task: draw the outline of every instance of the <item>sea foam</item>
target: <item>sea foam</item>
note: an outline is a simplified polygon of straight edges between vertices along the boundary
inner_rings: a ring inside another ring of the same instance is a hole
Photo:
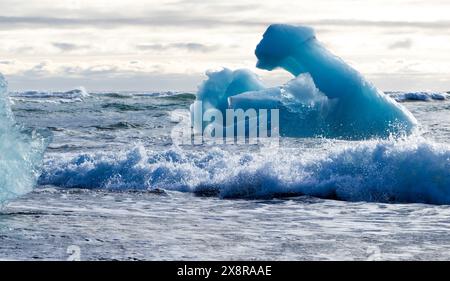
[[[398,102],[417,101],[444,101],[450,99],[450,95],[448,93],[440,92],[389,92],[388,95],[393,98]]]
[[[405,140],[376,140],[354,143],[332,144],[326,149],[313,150],[285,149],[263,153],[238,153],[217,148],[198,151],[188,151],[174,148],[163,152],[150,151],[138,146],[133,150],[116,153],[101,153],[54,157],[45,164],[45,169],[39,181],[43,185],[51,185],[69,188],[99,188],[120,190],[135,189],[143,190],[156,188],[196,193],[202,195],[212,195],[224,198],[244,198],[248,199],[303,195],[351,201],[398,202],[442,204],[450,204],[450,145],[438,144],[418,138],[409,138]]]

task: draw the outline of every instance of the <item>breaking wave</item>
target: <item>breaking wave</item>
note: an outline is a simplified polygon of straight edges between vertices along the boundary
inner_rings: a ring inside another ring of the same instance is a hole
[[[148,151],[142,147],[118,153],[103,153],[74,155],[69,158],[60,157],[47,161],[44,171],[39,180],[39,184],[70,188],[98,188],[119,190],[138,189],[162,189],[196,193],[202,195],[212,195],[224,198],[270,198],[284,196],[308,195],[317,197],[351,201],[394,202],[450,204],[450,146],[415,138],[397,141],[379,140],[360,142],[356,145],[347,143],[320,153],[309,151],[303,152],[285,149],[268,153],[253,154],[228,152],[218,148],[207,151],[189,151],[174,149],[162,152]]]
[[[450,94],[442,92],[389,92],[388,95],[393,98],[398,102],[417,101],[444,101],[450,99]]]

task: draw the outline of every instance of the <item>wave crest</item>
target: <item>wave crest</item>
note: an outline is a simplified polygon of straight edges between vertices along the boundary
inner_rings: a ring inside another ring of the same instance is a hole
[[[77,155],[70,159],[60,158],[49,161],[39,181],[40,184],[71,188],[100,188],[124,190],[129,189],[163,189],[197,193],[203,195],[216,195],[223,198],[269,198],[281,196],[305,195],[351,201],[396,202],[450,204],[450,146],[419,139],[409,139],[398,141],[368,141],[354,145],[344,144],[320,154],[311,151],[305,152],[284,149],[275,153],[263,154],[255,154],[228,152],[218,148],[208,151],[186,151],[175,149],[162,152],[148,151],[141,147],[117,154],[102,153]]]

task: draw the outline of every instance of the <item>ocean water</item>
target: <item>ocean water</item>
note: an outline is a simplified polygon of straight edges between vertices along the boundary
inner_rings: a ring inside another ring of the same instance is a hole
[[[48,133],[52,138],[45,154],[37,188],[4,206],[0,214],[0,259],[71,259],[75,248],[81,259],[97,260],[212,259],[314,260],[421,259],[450,259],[450,99],[447,93],[388,93],[416,116],[420,126],[413,135],[400,139],[352,141],[322,138],[282,138],[279,148],[268,150],[254,145],[234,146],[175,146],[171,138],[174,128],[189,117],[189,107],[195,97],[192,93],[156,93],[146,92],[88,93],[82,90],[56,93],[22,92],[9,94],[16,121]]]

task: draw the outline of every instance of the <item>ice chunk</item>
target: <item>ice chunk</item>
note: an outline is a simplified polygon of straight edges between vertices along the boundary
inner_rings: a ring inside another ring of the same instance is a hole
[[[241,94],[234,96],[228,98],[228,104],[230,108],[236,109],[240,108],[245,110],[253,108],[264,108],[268,109],[273,108],[279,108],[281,105],[281,94],[282,88],[278,87],[269,88],[258,91],[253,91],[245,92]]]
[[[280,109],[280,131],[281,135],[292,137],[304,137],[330,135],[328,129],[333,120],[327,120],[331,109],[334,109],[334,102],[329,100],[326,96],[317,89],[309,74],[302,74],[280,87],[264,89],[259,91],[243,93],[229,98],[229,106],[234,109],[241,108],[245,110],[252,108],[275,108]]]
[[[46,145],[46,140],[40,135],[34,131],[30,131],[26,132],[26,129],[15,123],[6,94],[7,83],[0,73],[0,206],[8,201],[31,191],[36,181],[39,172],[39,168],[44,150]]]
[[[386,95],[365,79],[361,74],[324,48],[316,39],[314,30],[308,27],[275,24],[270,26],[264,34],[255,51],[258,60],[257,67],[265,69],[283,68],[296,77],[281,87],[265,88],[256,75],[247,70],[242,69],[234,71],[228,69],[207,73],[208,78],[201,86],[197,95],[197,101],[203,101],[203,112],[210,109],[219,109],[222,113],[229,107],[235,109],[271,109],[276,108],[280,110],[280,132],[282,136],[297,137],[321,136],[335,138],[354,139],[383,138],[395,135],[411,134],[417,123],[413,115],[405,108]],[[193,106],[190,113],[193,115]]]
[[[235,71],[225,68],[218,71],[209,71],[205,74],[209,77],[200,86],[195,100],[202,102],[201,109],[201,113],[206,112],[209,110],[218,110],[222,113],[222,117],[226,115],[226,110],[228,107],[228,98],[248,91],[255,91],[264,89],[264,86],[256,75],[250,71],[245,69],[240,69]],[[193,103],[190,107],[191,120],[191,124],[194,125],[195,121],[194,119],[195,111],[200,111],[199,108],[195,108]],[[202,124],[203,129],[211,123],[204,121]],[[195,125],[193,130],[196,130]]]
[[[218,109],[224,112],[228,107],[228,98],[241,93],[249,91],[257,91],[265,88],[257,76],[249,70],[241,69],[235,71],[225,68],[223,70],[217,71],[209,71],[205,74],[209,77],[200,86],[196,97],[203,102],[203,112],[209,109]]]
[[[329,123],[327,135],[337,137],[353,138],[384,137],[401,130],[410,133],[417,123],[412,114],[403,107],[377,89],[374,85],[367,81],[362,75],[339,58],[328,51],[316,38],[313,30],[308,27],[276,24],[270,26],[265,32],[261,41],[257,46],[255,52],[258,59],[257,67],[264,69],[271,70],[275,68],[283,68],[295,76],[305,73],[310,74],[317,89],[327,97],[334,102],[333,108],[326,118]]]

